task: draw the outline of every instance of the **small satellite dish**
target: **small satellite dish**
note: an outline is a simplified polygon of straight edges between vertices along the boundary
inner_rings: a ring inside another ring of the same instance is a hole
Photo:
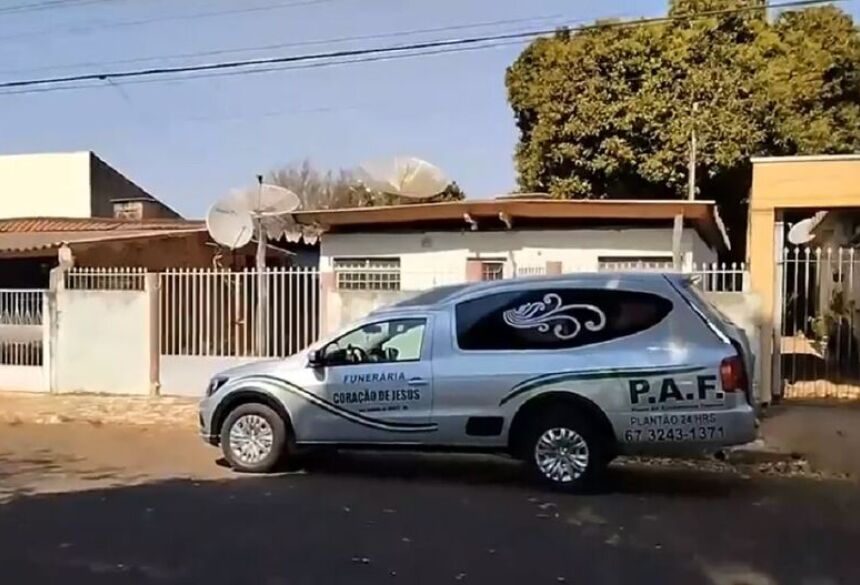
[[[281,215],[289,213],[299,208],[301,201],[299,197],[293,192],[283,187],[275,185],[262,183],[256,191],[252,190],[244,192],[245,206],[252,214],[259,217],[266,216]]]
[[[266,238],[267,234],[275,232],[281,223],[289,221],[288,215],[299,207],[301,202],[298,196],[289,190],[279,186],[262,183],[255,189],[233,191],[210,207],[206,221],[208,230],[213,240],[219,244],[234,249],[246,245],[257,231],[258,237]]]
[[[367,186],[373,190],[392,195],[416,199],[426,199],[437,195],[443,192],[450,182],[443,172],[437,167],[426,161],[412,157],[395,157],[395,158],[371,162],[361,165],[358,174],[360,178]]]
[[[214,241],[221,245],[231,249],[241,248],[250,242],[254,231],[254,227],[251,215],[247,211],[236,207],[236,201],[228,197],[217,202],[210,207],[206,219],[207,230]]]
[[[789,231],[787,237],[790,243],[796,245],[800,245],[810,242],[814,237],[813,230],[821,223],[826,216],[827,211],[822,211],[809,218],[800,221],[793,225]]]

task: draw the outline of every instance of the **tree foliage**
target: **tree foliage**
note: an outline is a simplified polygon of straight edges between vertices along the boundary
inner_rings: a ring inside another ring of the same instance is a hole
[[[295,192],[302,201],[302,209],[330,209],[402,204],[416,201],[384,193],[375,192],[365,187],[351,171],[341,170],[336,173],[331,171],[324,172],[315,168],[308,159],[303,162],[285,167],[272,172],[266,181],[282,186]],[[419,202],[430,202],[460,200],[465,198],[465,194],[456,182],[451,182],[444,191],[435,197]]]
[[[743,203],[750,156],[857,152],[860,148],[860,38],[850,17],[832,5],[782,13],[770,20],[760,0],[675,0],[668,9],[674,20],[665,23],[622,26],[609,22],[578,32],[559,31],[554,37],[535,40],[507,71],[506,85],[521,137],[515,154],[521,188],[526,191],[545,191],[558,198],[652,198],[684,196],[687,186],[690,134],[695,125],[698,142],[697,172],[699,197],[716,199],[729,217]],[[701,16],[705,12],[736,9],[748,10]]]

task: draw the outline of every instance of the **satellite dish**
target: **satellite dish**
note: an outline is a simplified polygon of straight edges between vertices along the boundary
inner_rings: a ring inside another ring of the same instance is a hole
[[[395,158],[371,162],[361,165],[358,175],[366,185],[373,190],[392,195],[416,199],[425,199],[441,194],[451,182],[439,168],[426,161],[412,157],[395,157]]]
[[[236,207],[236,201],[231,198],[224,198],[211,206],[208,211],[206,219],[207,229],[212,239],[219,244],[231,249],[241,248],[250,242],[254,229],[251,215],[245,210]]]
[[[206,221],[209,234],[215,242],[232,249],[241,247],[249,243],[255,232],[265,240],[268,233],[275,232],[282,221],[289,222],[288,215],[299,207],[301,202],[298,196],[289,190],[279,186],[261,183],[257,189],[241,190],[233,191],[215,203],[209,210]]]
[[[822,211],[817,213],[812,217],[800,221],[793,225],[789,231],[787,237],[790,243],[797,245],[801,245],[810,242],[814,237],[813,230],[820,224],[827,215],[827,211]]]
[[[246,208],[254,215],[258,217],[288,214],[299,208],[301,201],[298,195],[288,189],[276,185],[261,183],[259,187],[256,191],[252,190],[244,192],[244,203]]]
[[[282,233],[279,227],[283,222],[290,223],[292,219],[289,214],[297,209],[301,202],[298,196],[291,191],[279,186],[263,183],[262,176],[258,176],[258,186],[254,189],[234,191],[216,202],[209,210],[206,221],[209,234],[215,242],[232,249],[239,248],[249,243],[256,231],[257,238],[256,267],[257,271],[256,304],[256,350],[261,357],[268,346],[266,323],[266,316],[268,309],[268,284],[265,271],[267,238],[270,233]]]

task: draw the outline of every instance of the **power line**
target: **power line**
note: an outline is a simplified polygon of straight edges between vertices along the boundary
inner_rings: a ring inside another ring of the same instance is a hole
[[[365,56],[347,59],[307,62],[295,64],[282,64],[252,69],[244,69],[225,71],[214,71],[196,73],[177,77],[149,77],[126,80],[119,84],[113,85],[122,86],[191,81],[203,79],[249,75],[276,72],[290,71],[366,63],[390,61],[418,57],[458,53],[507,46],[523,44],[527,40],[513,40],[466,47],[453,47],[396,54]],[[106,86],[100,81],[91,80],[85,83],[76,85],[58,85],[34,88],[15,89],[0,91],[0,96],[41,93],[79,89],[101,88]],[[111,80],[107,79],[103,81],[113,84]]]
[[[69,8],[86,5],[111,2],[117,0],[44,0],[46,1],[8,6],[0,8],[0,15],[7,14],[16,14],[57,9]]]
[[[209,57],[219,55],[264,51],[268,50],[323,45],[329,45],[371,40],[377,40],[406,37],[425,34],[449,32],[469,29],[543,22],[564,19],[565,15],[557,14],[540,17],[486,21],[457,25],[397,31],[392,32],[319,39],[224,49],[219,49],[145,57],[96,62],[83,62],[74,64],[10,70],[0,70],[0,73],[10,73],[73,69],[89,66],[117,65],[186,58]]]
[[[233,70],[252,70],[259,67],[295,63],[324,61],[334,59],[403,53],[428,49],[463,47],[507,40],[526,40],[554,33],[556,29],[540,30],[425,42],[400,45],[304,54],[192,65],[85,74],[57,77],[0,82],[0,89],[21,88],[50,85],[60,85],[74,82],[120,80],[201,72],[221,72]],[[762,10],[762,6],[705,11],[681,15],[673,15],[622,22],[593,24],[568,28],[572,32],[612,28],[620,28],[699,19],[715,16]],[[768,8],[783,8],[807,6],[829,3],[822,0],[795,0],[766,6]]]
[[[0,40],[6,41],[27,38],[39,38],[49,35],[54,35],[58,32],[71,33],[82,33],[94,31],[106,28],[114,29],[140,26],[160,22],[193,20],[223,16],[245,14],[310,6],[335,2],[341,0],[293,0],[289,2],[280,2],[269,4],[211,11],[200,11],[195,13],[174,15],[166,15],[134,20],[121,21],[96,25],[79,26],[62,29],[44,29],[40,31],[32,31],[3,36],[0,36]],[[99,0],[80,0],[94,2]]]

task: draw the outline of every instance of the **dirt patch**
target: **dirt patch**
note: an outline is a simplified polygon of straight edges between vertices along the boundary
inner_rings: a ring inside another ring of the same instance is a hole
[[[46,424],[55,424],[73,422],[85,422],[91,424],[120,424],[142,426],[161,425],[194,429],[197,424],[197,402],[189,399],[166,397],[111,396],[88,394],[40,394],[0,392],[0,423],[15,424],[31,423]]]
[[[16,425],[0,425],[0,501],[14,496],[38,493],[75,491],[110,486],[145,483],[174,478],[211,479],[235,476],[230,471],[216,463],[220,457],[220,451],[205,444],[193,430],[174,427],[145,427],[138,425],[112,425],[96,426],[86,423],[72,423],[57,425],[23,423]]]

